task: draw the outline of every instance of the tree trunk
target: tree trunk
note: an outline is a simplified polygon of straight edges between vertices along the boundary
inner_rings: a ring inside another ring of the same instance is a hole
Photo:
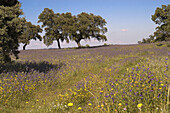
[[[78,48],[82,48],[81,47],[80,41],[76,41],[76,42],[78,46]]]
[[[58,48],[61,49],[60,42],[58,38],[57,42],[58,44]]]
[[[26,43],[23,47],[23,49],[24,51],[27,45]]]

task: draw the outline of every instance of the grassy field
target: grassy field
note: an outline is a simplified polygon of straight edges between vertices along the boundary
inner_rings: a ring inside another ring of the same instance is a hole
[[[170,49],[167,42],[163,45],[159,44],[128,45],[113,45],[93,48],[73,49],[65,49],[57,50],[59,49],[43,50],[30,50],[22,51],[19,55],[20,59],[13,63],[0,66],[0,112],[4,113],[76,113],[92,112],[94,113],[159,113],[168,113],[170,110],[169,98],[170,94],[170,84],[169,80],[170,70]]]

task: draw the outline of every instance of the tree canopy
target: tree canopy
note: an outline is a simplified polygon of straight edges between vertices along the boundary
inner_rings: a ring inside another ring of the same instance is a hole
[[[18,39],[20,35],[21,35],[23,30],[23,26],[25,22],[25,19],[23,18],[18,17],[23,14],[22,10],[20,9],[21,5],[17,0],[4,0],[0,2],[0,63],[4,63],[9,62],[11,61],[10,54],[13,54],[17,59],[18,57],[18,53],[19,53],[18,49],[19,45]]]
[[[42,31],[42,30],[39,25],[35,26],[37,25],[34,25],[30,22],[26,22],[23,28],[23,32],[21,36],[19,38],[19,43],[23,43],[24,44],[23,49],[24,51],[25,49],[25,47],[29,44],[31,39],[35,40],[39,39],[41,42],[42,38],[38,33],[41,33]]]
[[[162,5],[162,8],[157,8],[154,15],[152,15],[152,19],[155,23],[156,24],[160,25],[156,28],[156,32],[154,33],[155,39],[156,37],[155,41],[166,41],[170,40],[170,5]]]
[[[77,43],[78,47],[81,47],[80,41],[83,39],[86,40],[91,40],[89,39],[94,38],[98,40],[98,41],[103,40],[101,41],[106,41],[107,39],[105,35],[103,34],[107,32],[107,28],[103,26],[107,25],[106,24],[106,22],[101,16],[97,16],[91,13],[90,14],[83,12],[82,13],[77,15],[74,20],[75,20],[74,24],[72,26],[70,34],[70,39],[75,41]]]
[[[152,19],[154,22],[154,23],[158,25],[156,28],[156,30],[152,36],[151,38],[148,38],[143,41],[143,43],[147,42],[151,42],[164,41],[170,41],[170,5],[162,5],[162,8],[159,8],[159,7],[155,10],[155,14],[153,16],[152,14]]]
[[[17,4],[18,2],[19,4],[18,0],[0,0],[0,6],[3,6],[1,5],[6,6],[13,6]]]
[[[54,43],[52,42],[56,40],[58,44],[58,47],[61,48],[60,43],[60,39],[61,41],[68,40],[63,33],[63,27],[65,23],[62,15],[58,13],[55,14],[52,9],[45,8],[43,12],[39,15],[39,21],[37,22],[42,22],[42,24],[43,22],[42,27],[45,28],[45,33],[46,31],[44,38],[43,36],[44,42],[47,46],[48,46]]]
[[[62,41],[66,40],[66,42],[69,42],[69,39],[76,42],[78,45],[79,48],[81,46],[80,41],[84,39],[85,40],[87,40],[93,38],[97,39],[98,41],[103,40],[101,41],[106,41],[107,39],[105,35],[103,34],[107,32],[107,28],[105,27],[106,23],[106,22],[101,16],[97,16],[91,13],[90,14],[83,12],[82,13],[77,15],[78,16],[73,15],[70,13],[61,13],[63,14],[58,13],[54,13],[52,9],[45,8],[43,12],[39,15],[39,21],[37,22],[41,22],[43,23],[42,27],[45,28],[46,33],[44,37],[44,43],[48,46],[52,44],[54,40],[56,40],[58,44],[58,47],[61,48],[60,44],[60,40]]]

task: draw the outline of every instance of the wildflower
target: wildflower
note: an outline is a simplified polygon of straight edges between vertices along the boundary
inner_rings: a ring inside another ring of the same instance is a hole
[[[141,108],[143,104],[141,103],[136,106],[139,108]]]
[[[122,109],[125,111],[128,109],[124,108]]]
[[[83,108],[79,107],[78,106],[78,110],[81,110]]]
[[[164,84],[161,84],[161,86],[164,86]]]
[[[68,106],[71,106],[69,107],[73,106],[73,103],[68,103]]]
[[[28,104],[28,102],[25,103]]]
[[[121,106],[123,104],[120,103],[117,105]]]
[[[2,86],[1,88],[0,86],[0,91],[3,90]]]
[[[103,103],[101,106],[102,107],[104,107]]]
[[[91,106],[93,104],[90,103],[87,105]]]
[[[67,108],[67,105],[65,105],[63,106]]]
[[[40,100],[37,99],[36,101],[38,102]]]
[[[129,71],[129,68],[127,68],[127,71]]]
[[[163,88],[158,88],[161,90]]]
[[[102,93],[103,93],[103,91],[99,91]]]
[[[106,95],[105,97],[107,98],[110,97]]]

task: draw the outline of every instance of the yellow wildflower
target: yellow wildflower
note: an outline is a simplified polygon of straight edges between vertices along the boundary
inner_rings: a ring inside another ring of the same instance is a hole
[[[103,91],[99,91],[102,93],[103,93]]]
[[[78,110],[81,110],[83,108],[79,107],[78,106]]]
[[[91,106],[93,104],[90,103],[87,105]]]
[[[164,86],[164,84],[161,84],[161,86]]]
[[[120,103],[117,105],[121,106],[123,104]]]
[[[73,103],[68,103],[68,106],[71,106],[69,107],[73,106]]]
[[[101,106],[102,107],[104,107],[103,103]]]
[[[0,86],[0,91],[3,90],[2,86],[1,88]]]
[[[139,108],[141,108],[143,104],[141,103],[136,106]]]

